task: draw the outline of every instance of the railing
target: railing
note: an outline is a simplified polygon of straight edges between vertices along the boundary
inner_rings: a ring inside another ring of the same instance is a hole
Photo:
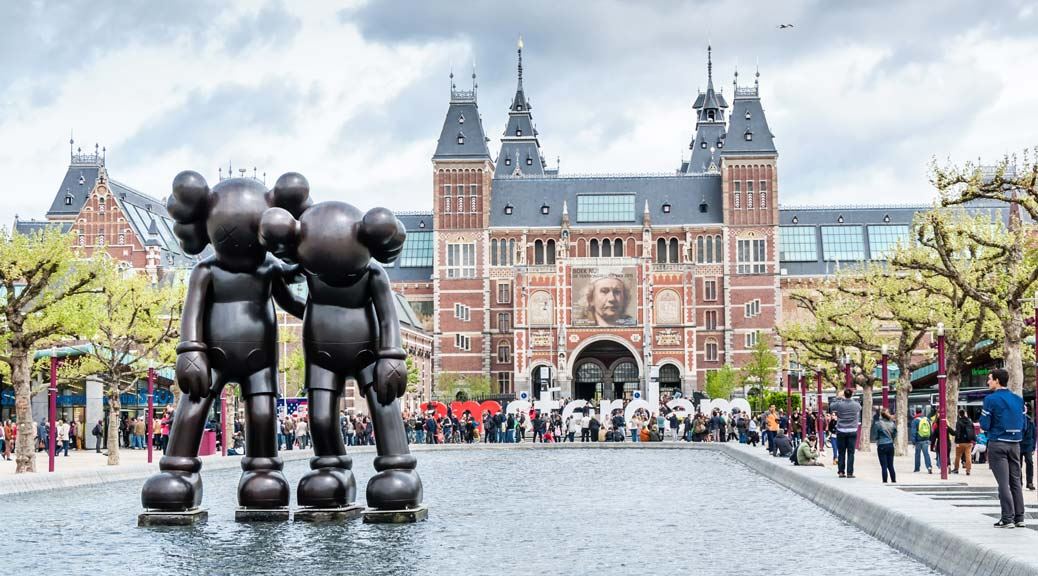
[[[451,99],[455,101],[474,101],[476,98],[476,90],[467,90],[469,91],[453,89],[451,91]]]
[[[735,97],[758,97],[758,89],[755,85],[754,87],[735,87]]]
[[[693,268],[693,263],[658,263],[653,265],[653,272],[684,272]]]
[[[495,180],[508,180],[512,179],[521,180],[552,179],[576,179],[643,178],[690,178],[717,177],[715,173],[684,173],[676,170],[668,172],[633,172],[627,173],[623,172],[609,173],[558,173],[539,175],[512,175],[496,176]]]

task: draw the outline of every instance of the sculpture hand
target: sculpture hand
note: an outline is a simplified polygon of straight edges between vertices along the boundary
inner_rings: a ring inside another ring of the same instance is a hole
[[[389,358],[384,358],[377,361],[374,389],[379,403],[385,406],[391,403],[406,392],[407,376],[406,364],[404,360]]]
[[[182,392],[188,394],[193,398],[207,397],[209,390],[210,368],[207,353],[199,351],[180,352],[177,359],[175,370],[178,384]]]

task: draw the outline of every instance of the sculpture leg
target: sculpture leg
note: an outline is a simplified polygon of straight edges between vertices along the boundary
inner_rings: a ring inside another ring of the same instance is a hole
[[[409,451],[406,435],[402,420],[399,399],[395,400],[386,407],[379,403],[373,390],[368,389],[366,395],[368,404],[373,420],[377,452],[374,465],[378,473],[369,480],[366,491],[367,502],[369,507],[382,510],[399,510],[416,507],[421,503],[423,494],[421,479],[415,470],[417,460]]]
[[[305,377],[308,393],[310,428],[315,455],[310,461],[311,470],[300,480],[297,491],[297,501],[300,506],[319,508],[342,508],[354,502],[356,495],[356,483],[351,470],[352,460],[346,453],[339,423],[338,402],[345,379],[331,371],[316,365],[308,364]]]
[[[159,465],[160,472],[148,478],[142,490],[142,505],[147,509],[167,511],[181,511],[197,508],[201,503],[203,491],[200,474],[201,462],[198,455],[205,422],[213,400],[213,394],[205,398],[192,398],[184,393],[176,409],[165,454],[160,460]]]
[[[288,507],[290,487],[282,472],[283,462],[277,454],[275,396],[273,392],[274,370],[270,369],[258,372],[249,377],[249,384],[242,389],[246,393],[245,426],[245,455],[240,462],[243,471],[238,488],[238,504],[245,508],[269,509]]]

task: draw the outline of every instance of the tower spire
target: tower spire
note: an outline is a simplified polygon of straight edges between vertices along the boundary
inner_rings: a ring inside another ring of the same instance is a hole
[[[708,44],[708,90],[711,90],[713,88],[712,81],[712,46]]]
[[[524,44],[520,33],[517,44],[518,64],[518,85],[517,90],[521,92],[523,89],[523,80],[522,57],[522,52]]]

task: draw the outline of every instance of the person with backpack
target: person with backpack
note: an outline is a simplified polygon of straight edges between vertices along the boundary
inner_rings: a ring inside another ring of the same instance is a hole
[[[1024,518],[1025,512],[1020,465],[1020,447],[1027,418],[1022,397],[1008,389],[1008,371],[1000,368],[991,371],[988,376],[988,386],[991,391],[984,399],[980,422],[981,428],[988,433],[988,462],[997,483],[1001,512],[1000,520],[994,524],[995,528],[1025,528]]]
[[[960,462],[964,461],[965,471],[966,475],[970,475],[972,467],[972,447],[976,437],[974,424],[967,414],[966,409],[959,409],[958,413],[958,417],[955,428],[955,445],[954,466],[952,473],[959,474]]]
[[[915,417],[910,424],[910,440],[915,445],[914,473],[920,472],[920,453],[924,457],[926,466],[928,473],[932,474],[932,465],[929,453],[929,442],[931,434],[931,427],[930,420],[922,415],[922,407],[917,407]]]
[[[95,425],[92,430],[92,435],[95,440],[95,449],[96,453],[100,454],[102,445],[103,426],[103,422],[100,418]]]
[[[887,483],[889,475],[890,482],[896,483],[896,476],[894,468],[894,462],[895,440],[897,436],[897,428],[892,416],[888,410],[884,409],[880,413],[880,418],[873,425],[871,433],[871,441],[877,445],[877,453],[879,458],[883,483]]]

